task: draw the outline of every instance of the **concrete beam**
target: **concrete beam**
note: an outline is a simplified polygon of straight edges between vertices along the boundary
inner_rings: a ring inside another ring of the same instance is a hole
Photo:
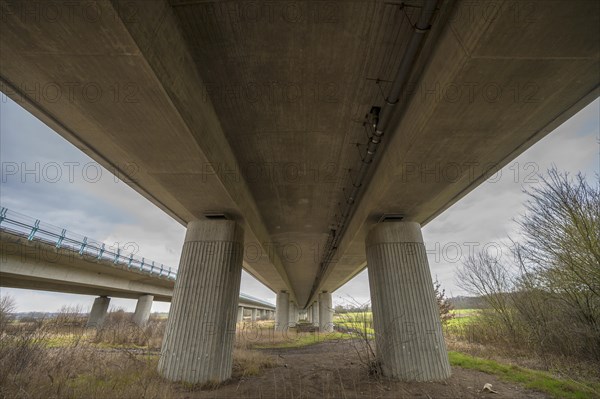
[[[68,249],[58,249],[52,245],[37,241],[30,241],[25,238],[4,232],[0,232],[0,285],[7,287],[44,290],[60,292],[136,299],[142,295],[149,294],[154,295],[154,299],[160,301],[170,301],[175,283],[174,280],[144,273],[115,264],[107,259],[99,260],[88,255],[82,255]]]
[[[368,271],[376,341],[377,355],[381,363],[383,371],[386,376],[406,381],[430,381],[447,379],[451,373],[439,315],[420,225],[415,222],[391,222],[377,224],[368,234],[366,242],[366,250],[369,267]]]
[[[237,222],[229,220],[198,220],[189,222],[184,244],[170,312],[167,324],[158,367],[159,373],[169,380],[202,384],[209,381],[218,382],[231,378],[232,369],[234,333],[235,329],[242,267],[243,241],[244,231]]]

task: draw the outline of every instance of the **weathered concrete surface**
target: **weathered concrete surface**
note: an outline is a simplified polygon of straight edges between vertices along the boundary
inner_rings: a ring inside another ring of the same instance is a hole
[[[97,2],[101,17],[90,24],[81,8],[73,19],[70,4],[57,2],[59,19],[35,18],[23,11],[23,2],[1,2],[6,9],[0,29],[0,79],[2,91],[129,184],[182,223],[201,218],[208,211],[222,211],[244,220],[247,247],[244,267],[277,293],[285,289],[302,308],[313,301],[309,295],[319,273],[319,256],[347,191],[361,157],[354,143],[364,143],[363,117],[374,106],[381,106],[398,67],[420,7],[399,8],[396,2],[362,0],[339,2],[295,1],[299,14],[290,17],[285,2],[274,2],[250,19],[245,1],[214,2],[131,0],[126,10],[115,6],[119,2]],[[372,173],[335,255],[337,261],[325,270],[315,292],[332,292],[365,267],[364,241],[369,228],[385,213],[401,213],[406,220],[427,223],[596,97],[599,83],[599,3],[571,0],[490,3],[496,11],[491,18],[486,1],[442,1],[394,119],[394,129],[385,135]]]
[[[146,325],[149,319],[153,302],[153,295],[144,295],[140,297],[139,296],[136,306],[132,319],[135,324],[142,327]]]
[[[278,292],[276,299],[275,324],[275,331],[284,331],[288,328],[289,318],[289,306],[290,308],[289,294],[286,292]]]
[[[158,366],[159,373],[169,380],[203,384],[209,381],[223,381],[231,377],[232,367],[234,334],[237,314],[237,302],[239,295],[242,265],[243,239],[243,229],[237,222],[226,220],[204,220],[189,222],[182,253],[177,279]]]
[[[377,353],[385,375],[407,381],[430,381],[447,379],[451,373],[437,305],[420,225],[415,222],[387,222],[378,224],[370,231],[366,241],[366,252],[369,265],[368,270]]]
[[[318,295],[319,311],[319,320],[320,330],[326,332],[331,332],[334,330],[333,317],[334,312],[333,308],[332,299],[331,293],[323,292]]]
[[[110,298],[105,296],[100,296],[94,300],[94,302],[88,318],[87,327],[96,328],[102,327],[105,321],[107,314],[108,309],[110,302]]]
[[[299,316],[299,313],[298,308],[296,303],[292,301],[290,301],[289,306],[289,313],[288,326],[291,327],[295,327],[297,324]]]
[[[311,317],[313,325],[318,327],[320,325],[319,312],[319,302],[317,301],[313,303],[312,308],[312,317]]]
[[[244,313],[244,308],[243,306],[239,306],[238,308],[237,315],[237,322],[239,323],[243,321]]]

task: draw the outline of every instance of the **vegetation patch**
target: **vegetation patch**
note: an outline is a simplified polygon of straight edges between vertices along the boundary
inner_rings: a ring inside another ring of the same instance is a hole
[[[566,380],[560,379],[546,372],[529,369],[514,365],[501,364],[495,361],[471,356],[457,352],[450,351],[449,354],[450,363],[454,366],[481,371],[490,374],[496,375],[504,380],[523,384],[525,387],[547,393],[557,398],[574,399],[591,399],[600,397],[600,384],[596,383],[583,383],[570,380]]]

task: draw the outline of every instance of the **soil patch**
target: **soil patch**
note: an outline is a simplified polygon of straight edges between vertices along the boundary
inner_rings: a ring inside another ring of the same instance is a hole
[[[545,394],[526,389],[513,383],[504,382],[493,376],[481,372],[453,367],[453,375],[445,382],[411,383],[392,381],[369,376],[356,349],[357,343],[347,340],[325,342],[300,348],[262,349],[261,351],[277,358],[277,366],[267,370],[260,375],[233,379],[210,391],[182,392],[181,398],[264,398],[287,398],[291,399],[326,398],[368,399],[375,398],[397,399],[402,398],[491,398],[495,399],[510,398],[549,398]],[[497,393],[481,392],[485,383],[490,383]]]

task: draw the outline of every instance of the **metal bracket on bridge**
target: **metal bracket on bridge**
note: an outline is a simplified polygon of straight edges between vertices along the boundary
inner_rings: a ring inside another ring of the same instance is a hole
[[[37,219],[33,226],[31,231],[28,237],[29,242],[30,241],[33,239],[35,234],[39,228],[40,221],[41,220]]]
[[[6,213],[7,215],[8,208],[4,207],[2,207],[0,211],[0,225],[5,218],[6,218]]]
[[[105,250],[105,244],[103,243],[100,249],[97,259],[101,259],[103,254]]]
[[[66,234],[66,229],[63,229],[61,233],[61,235],[58,240],[56,244],[56,248],[61,248],[61,246]]]
[[[84,238],[82,244],[80,248],[79,253],[81,255],[83,255],[84,250],[87,245],[87,239],[89,238],[85,237]]]

